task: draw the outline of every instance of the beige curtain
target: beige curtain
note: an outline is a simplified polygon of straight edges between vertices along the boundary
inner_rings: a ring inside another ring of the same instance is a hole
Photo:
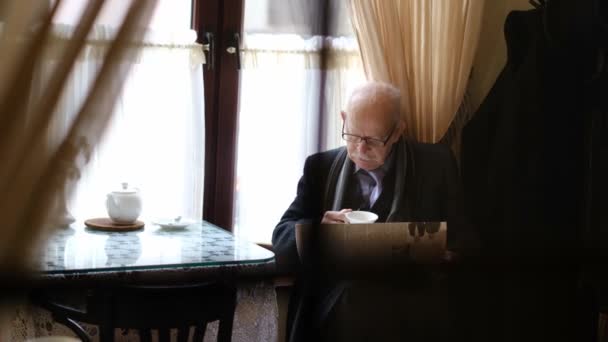
[[[425,142],[436,142],[440,140],[448,128],[463,98],[475,54],[482,18],[484,0],[349,0],[349,7],[351,18],[360,46],[367,79],[390,82],[402,90],[402,112],[407,126],[405,135],[413,139]]]
[[[31,79],[40,64],[47,46],[53,42],[51,36],[53,17],[62,4],[61,0],[51,2],[36,0],[4,0],[0,5],[0,92],[0,190],[3,198],[0,202],[0,216],[2,220],[0,227],[0,272],[4,279],[31,270],[37,247],[55,226],[51,223],[57,222],[56,199],[62,193],[68,178],[83,167],[93,146],[98,142],[110,118],[115,99],[129,66],[135,60],[142,31],[151,17],[156,1],[150,0],[132,0],[118,31],[111,39],[112,43],[101,57],[102,63],[92,82],[87,85],[87,93],[73,118],[67,125],[64,136],[56,137],[51,144],[48,138],[48,128],[54,126],[59,102],[70,73],[104,4],[104,0],[90,0],[86,4],[72,38],[65,44],[40,91],[31,92]]]

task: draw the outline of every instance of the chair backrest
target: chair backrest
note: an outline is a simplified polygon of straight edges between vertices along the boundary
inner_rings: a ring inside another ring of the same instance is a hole
[[[188,341],[191,326],[195,329],[193,340],[202,342],[208,322],[219,321],[218,335],[217,340],[222,342],[231,340],[233,319],[236,302],[236,290],[231,286],[214,282],[200,284],[173,286],[131,286],[100,292],[89,297],[88,302],[88,311],[99,313],[108,333],[113,334],[115,328],[129,328],[138,330],[142,341],[152,340],[152,330],[157,330],[159,335],[159,341],[170,341],[170,329],[178,329],[178,341]]]
[[[137,330],[141,341],[151,341],[153,331],[157,331],[159,341],[170,341],[170,329],[176,329],[178,341],[187,341],[191,330],[194,329],[193,341],[203,341],[207,323],[219,320],[217,342],[227,342],[231,341],[233,318],[236,305],[236,290],[234,286],[218,282],[207,282],[194,284],[163,286],[128,286],[94,289],[87,292],[84,311],[67,305],[51,293],[39,292],[32,297],[34,303],[50,311],[56,321],[65,325],[75,332],[84,341],[91,340],[79,322],[99,325],[99,337],[101,342],[113,340],[116,328]]]

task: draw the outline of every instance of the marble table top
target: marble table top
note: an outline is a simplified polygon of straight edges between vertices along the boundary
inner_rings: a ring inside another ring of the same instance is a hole
[[[105,232],[92,230],[79,223],[72,224],[70,228],[57,231],[47,243],[39,258],[39,270],[45,275],[58,275],[83,274],[99,272],[128,272],[145,270],[174,269],[187,269],[203,267],[252,266],[269,263],[274,260],[274,254],[252,242],[239,238],[212,224],[203,221],[180,229],[167,229],[147,222],[142,230],[127,232]]]

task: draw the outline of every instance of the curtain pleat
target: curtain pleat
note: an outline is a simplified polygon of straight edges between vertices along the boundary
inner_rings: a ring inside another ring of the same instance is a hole
[[[350,16],[358,39],[367,79],[392,83],[402,90],[402,115],[406,123],[405,135],[416,140],[426,142],[438,142],[447,130],[462,101],[473,62],[480,30],[484,0],[349,0]]]

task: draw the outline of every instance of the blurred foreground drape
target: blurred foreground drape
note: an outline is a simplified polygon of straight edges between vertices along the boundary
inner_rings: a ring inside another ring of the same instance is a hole
[[[49,1],[29,0],[10,0],[0,3],[0,50],[2,54],[0,61],[0,161],[0,192],[4,197],[0,204],[0,216],[2,220],[0,227],[0,274],[3,279],[10,279],[28,271],[38,245],[53,228],[57,213],[57,199],[64,191],[66,180],[79,172],[89,158],[92,147],[96,145],[105,129],[110,118],[115,99],[130,65],[135,61],[143,29],[150,18],[157,1],[132,1],[108,48],[100,57],[100,66],[90,84],[84,85],[87,93],[62,136],[57,136],[51,145],[49,138],[49,128],[54,126],[57,113],[56,109],[68,78],[98,15],[104,4],[104,0],[92,0],[87,2],[72,36],[58,56],[57,61],[48,71],[48,77],[37,93],[31,92],[31,79],[47,45],[53,43],[51,36],[53,17],[63,2],[59,0],[49,9]],[[0,331],[5,334],[9,330],[0,325]]]
[[[463,99],[476,50],[482,18],[484,0],[349,0],[349,7],[352,21],[358,39],[367,79],[391,82],[402,90],[402,114],[406,122],[406,135],[415,140],[425,142],[438,142],[446,132]]]

